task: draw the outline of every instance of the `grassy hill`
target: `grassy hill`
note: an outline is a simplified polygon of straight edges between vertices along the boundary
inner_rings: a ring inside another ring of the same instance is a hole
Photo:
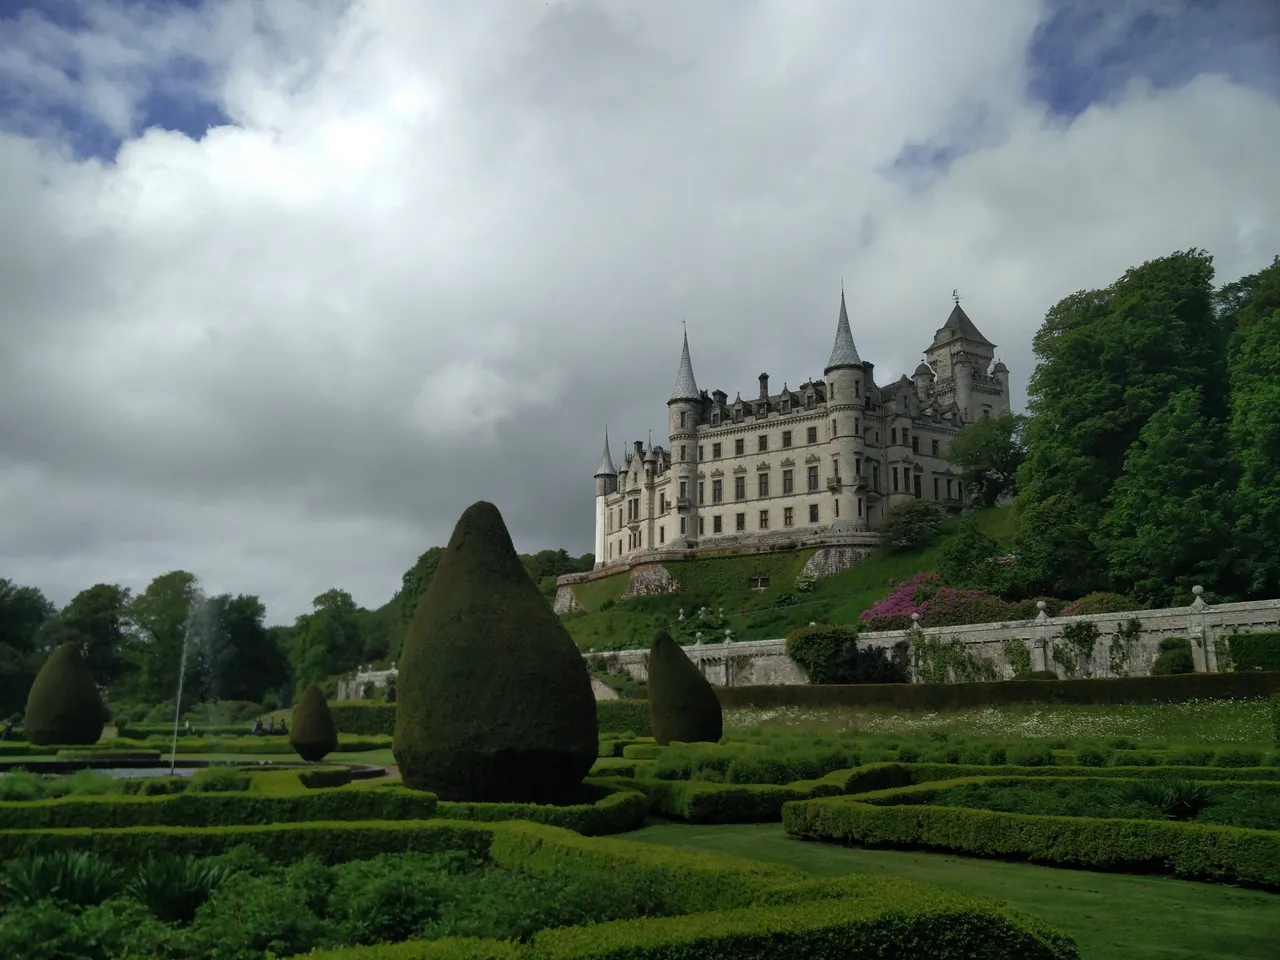
[[[623,573],[573,588],[578,601],[588,612],[566,615],[562,620],[580,648],[592,651],[608,651],[648,647],[653,631],[676,618],[681,607],[687,616],[704,604],[718,611],[722,606],[727,624],[738,641],[784,637],[791,629],[811,622],[854,623],[862,612],[889,593],[891,581],[900,581],[920,572],[936,569],[936,557],[941,544],[958,529],[958,521],[952,519],[943,526],[943,537],[928,549],[904,554],[878,553],[842,573],[818,580],[811,592],[800,594],[794,582],[813,550],[780,555],[697,559],[663,564],[681,585],[681,593],[620,601],[630,575]],[[981,530],[1007,545],[1014,535],[1012,507],[1000,507],[971,514]],[[772,585],[759,593],[748,588],[749,576],[769,574]],[[787,594],[798,600],[794,603],[782,603]]]

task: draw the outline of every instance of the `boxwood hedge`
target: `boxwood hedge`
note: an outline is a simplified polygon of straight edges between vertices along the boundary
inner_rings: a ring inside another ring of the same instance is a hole
[[[175,828],[158,827],[98,830],[0,831],[0,858],[49,849],[91,849],[107,857],[133,860],[160,852],[207,856],[247,843],[275,861],[291,862],[313,853],[328,863],[365,858],[387,851],[466,850],[505,868],[541,871],[570,856],[664,884],[688,912],[681,916],[542,930],[527,944],[456,940],[341,949],[312,955],[319,960],[418,960],[653,960],[697,957],[712,960],[856,960],[890,956],[929,956],[938,960],[1074,960],[1078,955],[1072,940],[1041,922],[997,903],[900,880],[868,876],[814,880],[791,868],[606,838],[586,838],[564,830],[522,822],[481,824],[431,819],[424,822],[299,823],[241,827]]]

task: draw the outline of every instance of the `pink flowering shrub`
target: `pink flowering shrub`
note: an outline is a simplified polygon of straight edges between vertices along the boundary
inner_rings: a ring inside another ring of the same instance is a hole
[[[948,586],[937,573],[924,572],[900,583],[883,599],[861,614],[862,628],[873,631],[909,629],[912,625],[911,614],[919,613],[921,626],[939,626],[994,622],[1013,619],[1013,605],[994,595],[975,589],[959,589]]]
[[[1133,611],[1140,609],[1140,605],[1122,594],[1105,592],[1096,592],[1085,596],[1066,605],[1062,610],[1060,616],[1072,616]]]

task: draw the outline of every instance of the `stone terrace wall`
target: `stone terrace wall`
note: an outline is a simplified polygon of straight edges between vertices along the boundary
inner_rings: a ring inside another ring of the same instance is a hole
[[[1062,643],[1063,628],[1072,623],[1092,621],[1101,631],[1092,661],[1078,675],[1099,677],[1148,675],[1162,638],[1189,637],[1198,672],[1218,672],[1232,633],[1280,630],[1280,599],[1211,605],[1204,603],[1197,586],[1195,600],[1191,606],[1073,617],[1048,617],[1042,610],[1035,620],[920,628],[925,636],[942,640],[959,639],[975,655],[992,664],[1000,676],[1011,677],[1013,673],[1004,645],[1006,641],[1021,640],[1030,651],[1033,670],[1051,670],[1066,678],[1065,670],[1053,658],[1054,645]],[[787,657],[783,639],[687,646],[686,652],[713,684],[729,686],[806,683],[804,671]],[[624,670],[637,681],[647,678],[647,650],[636,650],[586,655],[602,658],[607,666]],[[859,640],[867,646],[890,647],[909,638],[910,631],[863,632]],[[1136,618],[1141,626],[1131,643],[1123,646],[1116,641],[1118,627]]]

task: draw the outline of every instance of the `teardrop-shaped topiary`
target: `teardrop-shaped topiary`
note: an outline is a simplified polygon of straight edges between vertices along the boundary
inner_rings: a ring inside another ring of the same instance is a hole
[[[574,642],[521,563],[497,507],[483,500],[465,510],[408,627],[399,664],[394,754],[405,785],[434,792],[444,800],[475,801],[553,802],[573,798],[594,762],[598,747],[595,705],[588,669]]]
[[[29,692],[24,721],[25,732],[29,742],[38,745],[84,745],[97,743],[101,736],[107,715],[99,690],[85,663],[78,647],[74,642],[66,642],[54,650],[39,671]]]
[[[324,695],[318,686],[313,683],[306,687],[294,708],[289,733],[290,744],[304,761],[315,762],[320,761],[337,747],[338,741],[337,730]]]
[[[713,688],[697,667],[666,631],[657,631],[652,642],[648,659],[648,689],[653,735],[658,744],[666,745],[672,742],[718,742],[724,732],[721,706]]]

